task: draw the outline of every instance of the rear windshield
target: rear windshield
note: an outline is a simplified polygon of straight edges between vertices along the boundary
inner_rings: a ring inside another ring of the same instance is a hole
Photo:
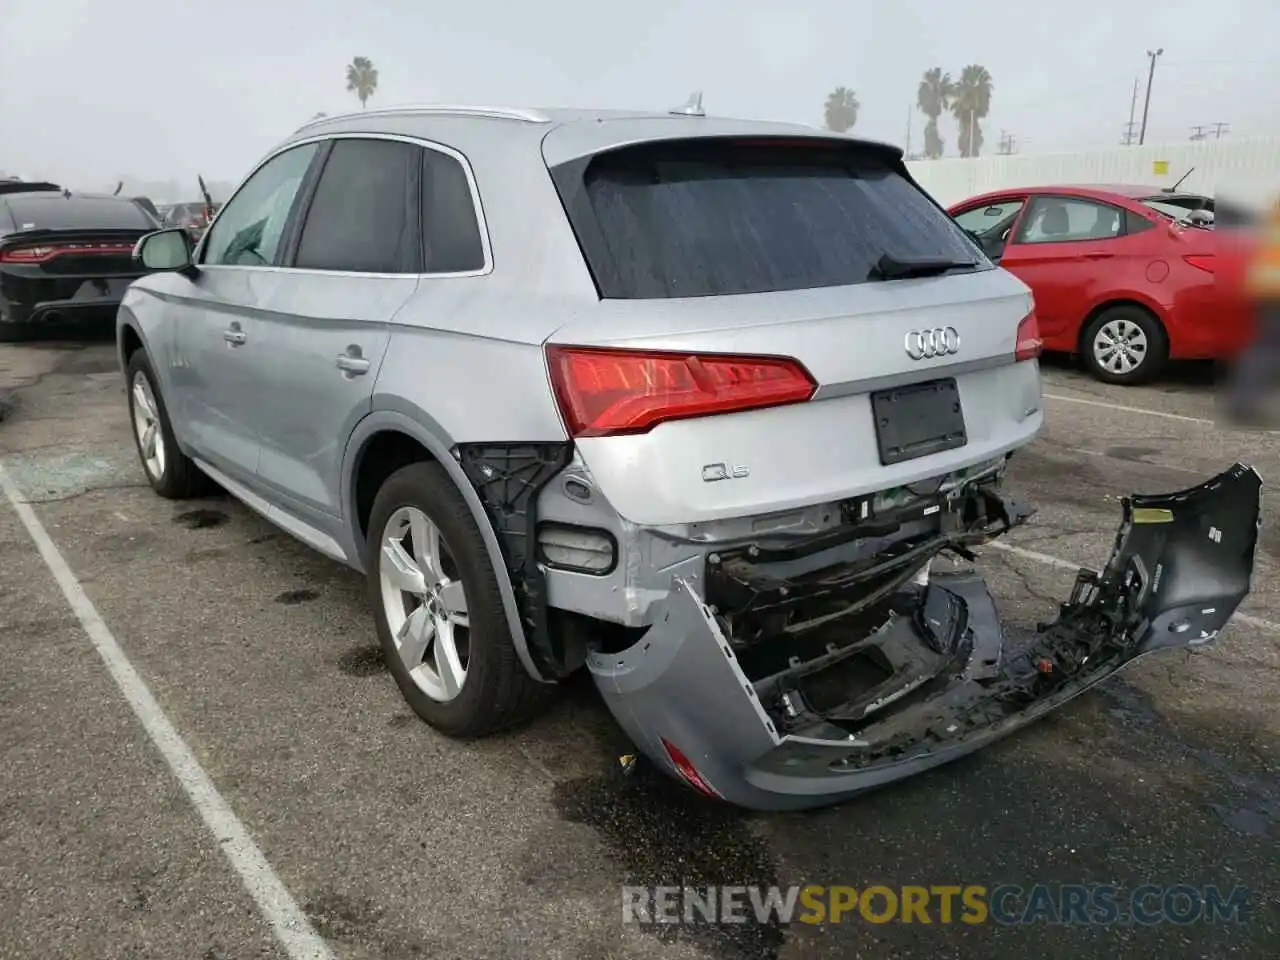
[[[1193,210],[1203,208],[1212,211],[1214,207],[1213,200],[1206,198],[1185,196],[1173,197],[1156,196],[1142,199],[1140,202],[1146,206],[1174,219],[1179,219],[1184,217]]]
[[[83,197],[73,195],[69,198],[59,195],[46,196],[10,196],[6,201],[19,230],[108,229],[127,229],[146,230],[153,229],[155,224],[143,209],[130,199]]]
[[[894,168],[891,157],[833,141],[744,142],[721,140],[649,144],[598,155],[581,175],[585,202],[569,203],[570,217],[580,221],[590,209],[591,228],[574,225],[603,298],[642,299],[761,293],[863,283],[878,278],[874,267],[885,253],[899,260],[938,259],[990,265],[948,215]]]

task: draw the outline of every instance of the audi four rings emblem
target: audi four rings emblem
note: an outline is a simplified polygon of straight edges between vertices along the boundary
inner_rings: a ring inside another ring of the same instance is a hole
[[[916,360],[937,358],[958,353],[960,344],[959,332],[953,327],[946,327],[911,331],[906,335],[904,343],[905,351],[911,359]]]

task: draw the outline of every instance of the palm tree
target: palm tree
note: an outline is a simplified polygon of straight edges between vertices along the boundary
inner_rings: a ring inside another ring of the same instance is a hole
[[[346,69],[347,90],[354,93],[360,101],[363,110],[368,99],[375,93],[378,83],[378,71],[369,58],[356,56]]]
[[[827,98],[824,107],[825,122],[827,129],[840,133],[846,132],[856,124],[860,104],[855,92],[841,85],[831,92]]]
[[[930,159],[938,159],[944,154],[945,143],[940,135],[937,121],[943,112],[948,109],[955,91],[955,86],[950,76],[939,67],[934,67],[924,73],[918,88],[917,99],[917,107],[928,119],[924,132],[925,143],[924,156]]]
[[[956,85],[950,107],[959,127],[959,140],[961,155],[965,157],[976,157],[981,153],[982,135],[980,123],[989,113],[993,91],[993,80],[987,69],[977,63],[965,66]]]

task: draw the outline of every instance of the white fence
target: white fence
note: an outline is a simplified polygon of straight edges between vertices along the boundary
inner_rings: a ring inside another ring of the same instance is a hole
[[[909,164],[912,174],[941,204],[948,205],[987,191],[1022,186],[1062,184],[1140,184],[1161,187],[1171,186],[1191,170],[1180,188],[1253,204],[1265,203],[1280,195],[1280,139],[1229,140],[1147,145],[1077,153],[1031,154],[913,162]]]

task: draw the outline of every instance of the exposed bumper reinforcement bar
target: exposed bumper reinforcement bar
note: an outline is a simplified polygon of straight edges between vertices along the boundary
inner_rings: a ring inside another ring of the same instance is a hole
[[[1003,624],[984,582],[975,572],[935,574],[926,585],[895,578],[887,616],[873,629],[836,619],[823,630],[844,634],[813,656],[784,658],[780,669],[757,671],[726,637],[720,617],[686,580],[677,580],[660,617],[639,642],[620,653],[594,653],[587,662],[607,704],[638,747],[663,768],[733,803],[757,809],[792,809],[829,804],[958,758],[1044,715],[1147,653],[1166,648],[1197,646],[1213,641],[1250,590],[1260,513],[1261,479],[1252,468],[1238,464],[1202,485],[1172,495],[1127,497],[1111,557],[1102,571],[1080,570],[1074,589],[1052,622],[1021,633]]]

